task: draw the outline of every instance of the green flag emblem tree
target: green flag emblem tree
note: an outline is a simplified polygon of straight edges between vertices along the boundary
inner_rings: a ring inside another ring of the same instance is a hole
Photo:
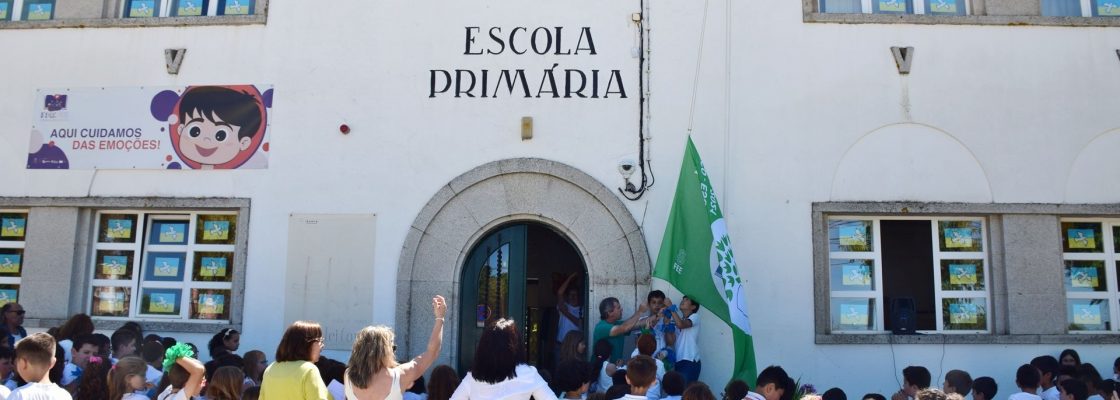
[[[685,295],[696,300],[707,310],[730,326],[735,348],[733,379],[741,379],[753,386],[757,374],[743,278],[735,259],[725,221],[707,173],[690,137],[686,147],[675,195],[654,270],[654,277],[665,280]]]

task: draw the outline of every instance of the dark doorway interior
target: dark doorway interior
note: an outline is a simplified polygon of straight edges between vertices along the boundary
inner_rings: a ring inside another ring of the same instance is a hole
[[[936,330],[936,325],[933,262],[933,256],[931,220],[884,220],[880,222],[881,231],[883,288],[885,311],[885,330],[894,330],[894,325],[890,318],[892,299],[908,297],[914,299],[917,330]]]
[[[493,230],[474,246],[463,268],[460,311],[466,317],[460,321],[460,371],[467,371],[472,362],[477,340],[486,321],[498,318],[514,318],[522,329],[526,362],[545,369],[553,369],[558,348],[558,330],[560,314],[556,306],[561,299],[557,293],[567,279],[575,274],[568,286],[577,289],[580,320],[576,327],[585,333],[587,329],[587,274],[581,255],[566,237],[545,225],[531,222],[519,222],[501,226]]]
[[[557,292],[566,279],[574,273],[578,274],[569,284],[569,288],[574,287],[580,292],[579,304],[581,308],[581,328],[585,333],[587,328],[586,275],[582,258],[574,246],[563,236],[545,225],[529,224],[527,238],[527,264],[525,300],[527,311],[526,343],[527,349],[526,355],[528,363],[550,369],[555,363],[554,356],[558,348],[557,332],[560,314],[556,306],[564,299],[558,297]]]

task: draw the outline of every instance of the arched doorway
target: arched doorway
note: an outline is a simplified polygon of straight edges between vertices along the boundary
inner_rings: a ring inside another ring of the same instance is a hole
[[[433,325],[429,299],[437,294],[447,297],[451,308],[445,325],[444,346],[436,363],[459,366],[459,327],[462,319],[473,323],[474,313],[463,315],[460,311],[462,270],[470,253],[488,234],[505,225],[518,222],[538,222],[565,236],[584,262],[587,304],[597,304],[598,298],[615,297],[630,305],[643,300],[648,289],[651,269],[649,256],[641,229],[615,191],[579,169],[555,161],[531,158],[520,158],[490,162],[466,172],[440,187],[414,219],[402,247],[397,276],[396,325],[398,358],[407,359],[423,352]],[[597,311],[587,316],[593,323],[598,318]]]
[[[522,350],[528,364],[548,369],[553,368],[561,334],[561,318],[565,318],[580,331],[587,332],[586,272],[581,255],[567,237],[540,222],[515,221],[502,225],[490,231],[470,251],[461,270],[459,294],[459,314],[463,316],[459,325],[459,371],[469,370],[479,335],[487,322],[501,318],[515,319],[522,332],[523,344]],[[579,295],[574,297],[578,311],[572,315],[579,320],[575,321],[559,314],[557,306],[564,298],[564,294],[573,291]]]

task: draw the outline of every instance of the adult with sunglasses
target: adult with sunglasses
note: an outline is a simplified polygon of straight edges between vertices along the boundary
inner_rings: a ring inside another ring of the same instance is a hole
[[[0,331],[3,335],[0,339],[5,339],[0,344],[13,349],[15,348],[15,342],[27,336],[27,332],[22,326],[24,320],[25,310],[20,304],[13,302],[9,302],[0,307],[0,315],[2,315],[3,320],[0,326]]]
[[[374,399],[401,400],[403,392],[413,385],[420,378],[436,359],[440,352],[447,306],[444,297],[437,295],[432,300],[434,319],[432,332],[425,352],[411,361],[398,365],[395,356],[394,334],[391,328],[384,326],[368,326],[358,333],[352,349],[345,376],[345,393],[347,400]]]
[[[208,343],[208,351],[212,359],[217,359],[224,355],[235,353],[239,347],[241,334],[237,330],[230,328],[224,328],[213,336]]]
[[[308,321],[297,321],[287,328],[275,354],[275,361],[265,370],[260,392],[260,399],[265,400],[295,399],[312,400],[332,399],[315,364],[318,360],[324,344],[323,332],[319,323]]]

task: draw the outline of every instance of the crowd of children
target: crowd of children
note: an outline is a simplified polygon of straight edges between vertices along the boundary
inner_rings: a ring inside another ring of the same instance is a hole
[[[480,395],[521,374],[532,374],[532,379],[522,377],[535,400],[570,399],[615,400],[849,400],[842,388],[832,388],[819,395],[812,388],[800,388],[780,366],[763,368],[752,387],[742,380],[732,380],[719,392],[693,376],[699,372],[699,359],[676,347],[689,340],[688,329],[698,329],[698,305],[685,298],[677,308],[656,290],[630,319],[623,319],[618,299],[606,298],[600,305],[601,320],[590,357],[581,332],[573,331],[564,334],[556,366],[538,370],[519,362],[517,328],[511,320],[492,320],[479,343],[479,358],[472,369],[474,376],[446,365],[434,366],[426,383],[423,375],[441,350],[445,302],[438,296],[432,300],[437,322],[426,352],[408,363],[393,361],[393,334],[389,327],[368,327],[358,334],[349,364],[320,356],[323,330],[316,323],[300,321],[288,328],[276,354],[276,362],[270,364],[263,351],[253,350],[238,356],[240,332],[227,328],[216,333],[206,345],[211,360],[203,365],[195,345],[143,332],[139,323],[127,322],[108,337],[94,332],[94,325],[86,314],[75,315],[60,327],[29,335],[17,325],[0,326],[9,340],[0,340],[0,400],[65,399],[117,400],[214,400],[383,398],[379,391],[383,386],[391,398],[414,400],[458,400],[495,397]],[[939,388],[934,387],[930,371],[919,365],[902,369],[902,387],[890,396],[890,400],[962,400],[971,395],[973,400],[1120,400],[1120,357],[1114,364],[1111,379],[1104,379],[1093,365],[1081,362],[1075,350],[1065,350],[1057,357],[1042,355],[1017,368],[1014,393],[997,398],[998,387],[993,377],[973,377],[963,370],[949,370]],[[614,338],[639,330],[634,351],[624,363]],[[513,363],[488,378],[486,360],[493,358],[492,364]],[[326,390],[332,382],[345,383],[346,394]],[[869,392],[859,400],[887,400],[886,396]],[[382,371],[390,378],[389,385],[379,381]],[[282,370],[291,363],[291,375]]]
[[[213,360],[205,365],[198,361],[198,350],[192,343],[179,343],[173,338],[143,333],[141,324],[129,321],[108,336],[95,332],[94,324],[88,315],[76,314],[60,326],[43,333],[28,334],[22,327],[23,308],[10,302],[0,309],[0,314],[8,315],[12,310],[18,310],[19,322],[12,324],[9,318],[0,329],[7,340],[0,340],[0,399],[33,400],[38,399],[141,400],[182,400],[199,397],[204,389],[204,380],[208,380],[206,399],[215,400],[253,399],[251,387],[259,385],[266,362],[261,351],[248,352],[245,357],[235,355],[241,334],[232,329],[222,329],[207,346]]]

